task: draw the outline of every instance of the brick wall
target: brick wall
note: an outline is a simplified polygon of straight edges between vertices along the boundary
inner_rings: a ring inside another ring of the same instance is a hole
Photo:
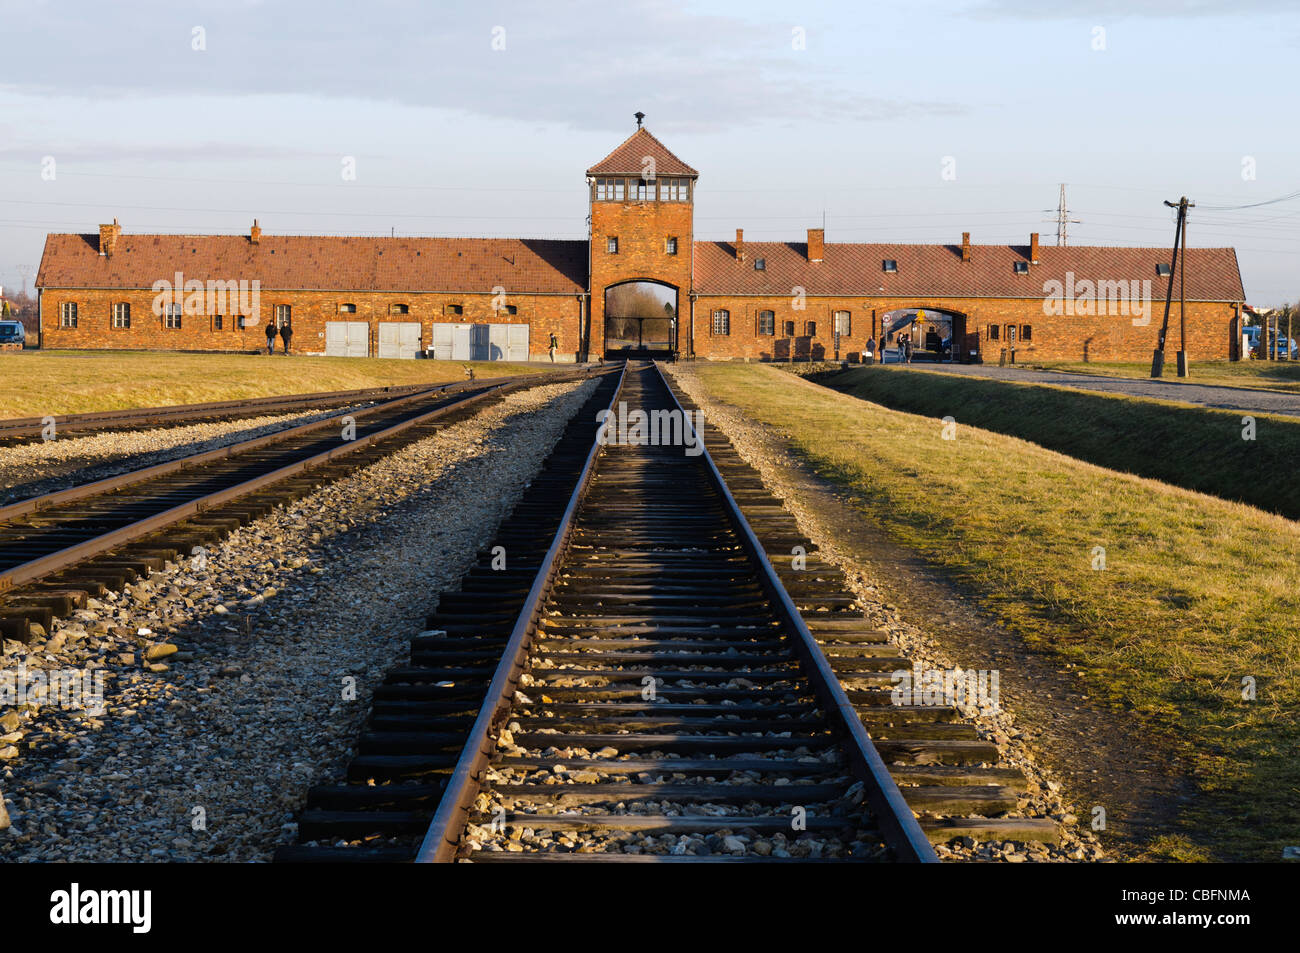
[[[604,352],[605,290],[612,285],[635,279],[657,280],[678,288],[678,325],[679,347],[685,354],[689,325],[689,292],[692,286],[693,212],[692,202],[628,202],[592,201],[591,278],[591,355],[598,356]],[[677,238],[677,254],[669,254],[666,249],[666,239]],[[610,236],[618,239],[618,253],[608,253],[607,243]]]
[[[888,312],[910,307],[958,314],[955,330],[960,360],[996,361],[1006,340],[1005,325],[1016,324],[1018,340],[1025,325],[1031,329],[1029,341],[1016,340],[1016,360],[1149,361],[1154,349],[1163,314],[1163,302],[1152,303],[1148,324],[1135,327],[1133,315],[1044,315],[1042,299],[973,299],[965,298],[893,299],[862,297],[807,297],[801,310],[792,296],[754,296],[702,295],[695,301],[694,352],[700,359],[797,360],[836,359],[833,314],[841,310],[850,312],[850,334],[841,337],[839,358],[862,351],[869,336],[880,344],[881,323]],[[1191,360],[1228,360],[1238,356],[1234,347],[1236,307],[1230,303],[1187,303],[1187,349]],[[1178,348],[1178,308],[1175,302],[1165,349],[1170,358]],[[713,334],[712,312],[725,309],[730,313],[730,334]],[[758,334],[760,311],[774,311],[775,335]],[[989,338],[989,325],[999,326],[998,340]],[[787,334],[787,323],[794,322],[794,335]],[[807,334],[809,321],[815,333]]]
[[[42,347],[51,348],[225,351],[251,351],[265,348],[265,326],[274,321],[275,305],[288,304],[291,309],[293,332],[291,351],[314,355],[325,351],[325,323],[332,321],[366,321],[370,326],[370,354],[377,354],[379,322],[420,322],[422,346],[429,346],[433,323],[521,323],[530,325],[529,348],[533,360],[547,360],[550,333],[558,338],[557,360],[575,360],[580,347],[580,302],[576,295],[508,295],[496,304],[516,307],[516,315],[493,310],[494,296],[486,294],[261,291],[258,323],[239,330],[231,305],[218,331],[213,314],[183,314],[180,329],[165,328],[163,316],[153,313],[154,293],[150,290],[46,289],[42,295]],[[60,328],[61,304],[74,301],[79,307],[76,329]],[[127,302],[131,312],[130,328],[112,327],[113,304]],[[409,314],[393,314],[392,305],[407,304]],[[342,304],[354,304],[356,313],[340,313]],[[449,312],[450,305],[460,305],[464,313],[455,316]]]

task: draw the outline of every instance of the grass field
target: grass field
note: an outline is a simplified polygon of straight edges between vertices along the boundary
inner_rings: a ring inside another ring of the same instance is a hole
[[[1300,419],[1280,416],[1255,415],[1255,440],[1243,440],[1242,413],[1124,396],[934,372],[864,367],[816,375],[815,379],[828,387],[899,410],[940,418],[950,415],[961,425],[976,426],[1030,441],[1089,462],[1253,505],[1295,519],[1300,517],[1300,483],[1293,479],[1300,456]]]
[[[528,365],[499,362],[466,363],[425,360],[394,360],[371,358],[332,358],[289,355],[189,354],[163,352],[33,351],[0,353],[0,418],[37,416],[315,392],[358,389],[379,386],[465,380],[465,366],[473,366],[477,377],[498,377],[539,370]]]
[[[1162,380],[1169,382],[1227,386],[1271,390],[1288,393],[1300,393],[1300,362],[1253,361],[1196,363],[1190,365],[1188,378],[1177,378],[1175,363],[1171,352]],[[1075,362],[1048,362],[1031,365],[1047,370],[1103,376],[1150,379],[1150,363],[1106,364]]]
[[[845,490],[854,506],[898,541],[943,568],[984,608],[1050,660],[1075,663],[1091,696],[1140,723],[1153,744],[1168,752],[1171,763],[1191,763],[1198,796],[1181,812],[1183,826],[1152,850],[1153,857],[1279,860],[1284,846],[1296,843],[1300,800],[1300,631],[1300,525],[1276,515],[1084,463],[1011,437],[958,424],[954,439],[944,440],[942,422],[860,401],[767,366],[702,364],[697,372],[715,397],[778,431],[812,468]],[[1243,677],[1255,679],[1257,699],[1243,700]],[[1105,570],[1093,569],[1097,546],[1105,548]]]

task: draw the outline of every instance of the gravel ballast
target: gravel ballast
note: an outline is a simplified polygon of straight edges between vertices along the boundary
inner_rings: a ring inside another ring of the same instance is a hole
[[[408,639],[491,538],[596,382],[542,386],[510,395],[501,403],[243,527],[206,555],[206,566],[188,560],[55,623],[49,637],[26,646],[6,641],[0,672],[70,669],[106,673],[105,710],[99,714],[51,706],[0,706],[0,804],[0,859],[18,861],[267,860],[277,845],[294,842],[294,817],[310,785],[339,780],[369,706],[370,695],[387,670],[408,658]]]
[[[969,659],[958,658],[888,599],[874,568],[858,560],[834,492],[816,488],[779,438],[761,425],[747,419],[734,408],[715,401],[693,368],[678,364],[670,370],[675,383],[704,410],[707,423],[725,433],[740,456],[760,474],[765,485],[782,500],[804,534],[818,546],[818,556],[842,570],[868,620],[890,638],[911,660],[926,669],[972,668]],[[940,857],[947,860],[1060,861],[1101,860],[1106,856],[1094,833],[1080,827],[1078,815],[1062,794],[1062,786],[1036,756],[1033,746],[1034,732],[1016,723],[1014,712],[1004,704],[995,709],[969,707],[961,711],[985,739],[997,745],[1001,756],[997,766],[1019,768],[1029,779],[1028,796],[1022,797],[1017,816],[1049,817],[1060,823],[1061,839],[1057,846],[1026,842],[980,843],[968,838],[935,847]]]
[[[353,408],[271,415],[228,421],[212,422],[173,427],[125,431],[112,431],[84,436],[60,437],[0,448],[0,505],[108,477],[186,456],[207,451],[371,405],[365,404]]]

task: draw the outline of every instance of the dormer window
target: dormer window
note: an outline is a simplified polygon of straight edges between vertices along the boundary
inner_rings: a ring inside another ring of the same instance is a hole
[[[1017,274],[1027,274],[1029,270],[1029,266],[1028,262],[1021,261],[1013,262],[1013,271]]]
[[[754,270],[759,271],[764,271],[766,266],[764,258],[754,258]]]
[[[1168,277],[1171,273],[1171,266],[1166,263],[1158,263],[1156,266],[1156,272],[1159,277]]]
[[[886,259],[882,261],[882,271],[889,273],[897,272],[897,261],[893,259]]]

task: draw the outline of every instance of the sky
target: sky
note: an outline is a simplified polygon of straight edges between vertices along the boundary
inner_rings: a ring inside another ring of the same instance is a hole
[[[91,232],[116,217],[126,233],[245,233],[256,216],[266,233],[586,238],[585,171],[634,130],[636,110],[667,147],[702,173],[696,195],[696,237],[802,241],[807,228],[825,225],[827,241],[958,242],[1026,244],[1032,231],[1054,244],[1059,187],[1067,184],[1069,244],[1167,246],[1173,241],[1174,217],[1163,201],[1191,198],[1188,245],[1236,247],[1250,304],[1269,306],[1300,300],[1300,145],[1296,89],[1300,54],[1300,0],[931,0],[816,2],[645,0],[451,3],[234,0],[215,2],[0,0],[0,285],[32,288],[47,232]]]

